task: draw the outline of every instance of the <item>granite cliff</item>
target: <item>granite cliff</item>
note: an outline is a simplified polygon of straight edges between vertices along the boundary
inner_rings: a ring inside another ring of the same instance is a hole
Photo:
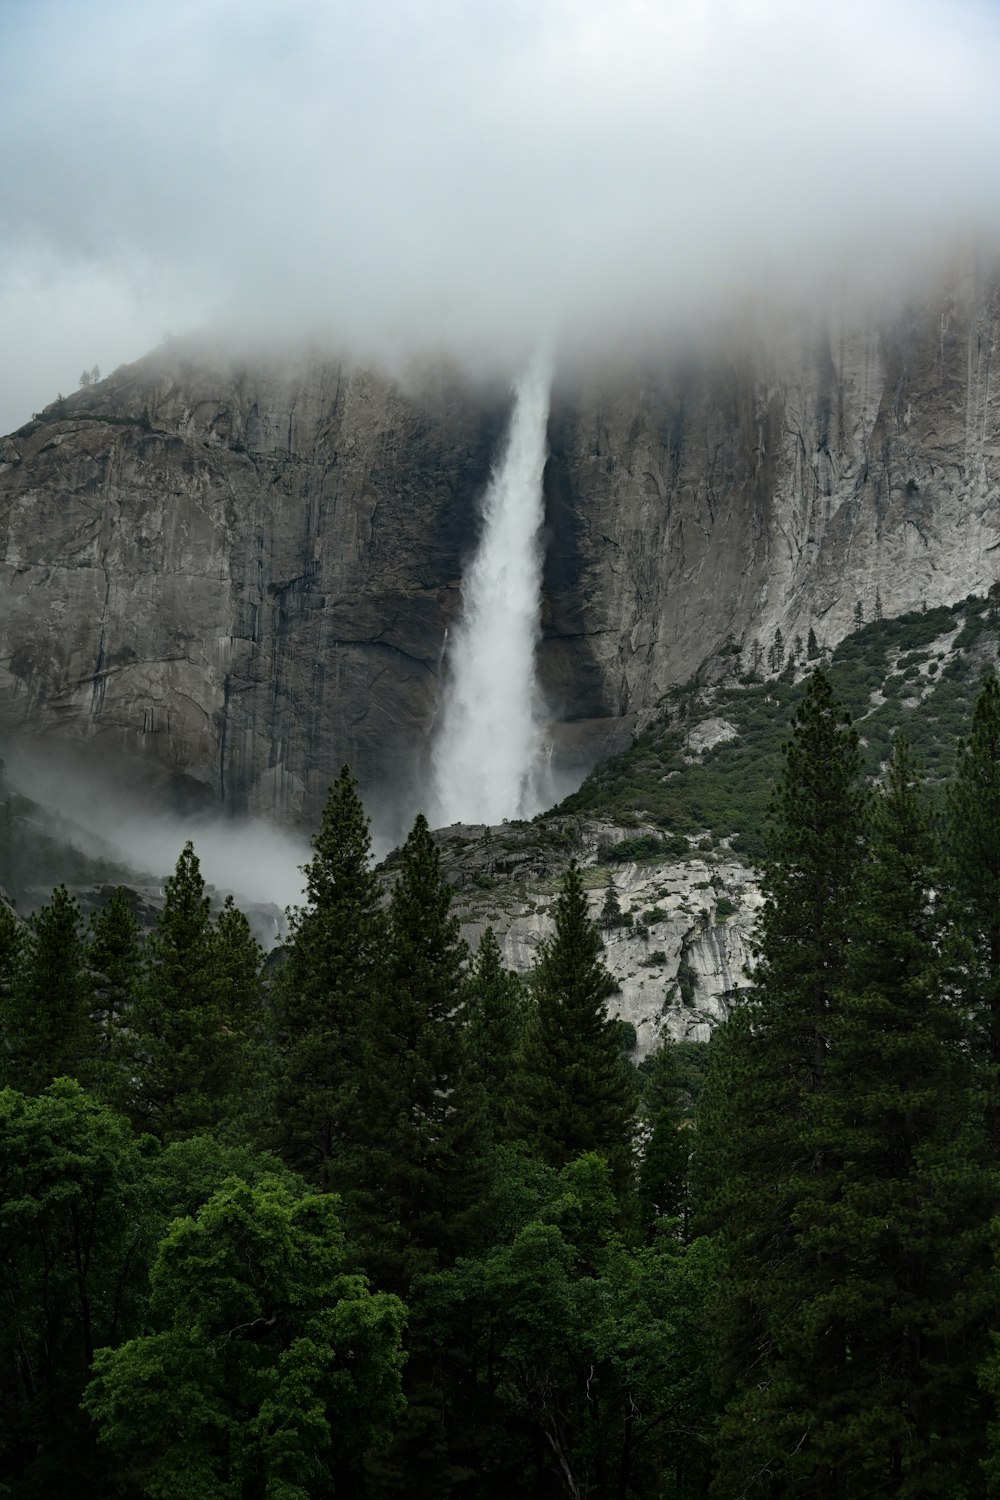
[[[461,567],[475,541],[479,496],[505,429],[508,393],[431,366],[395,377],[318,358],[246,360],[206,346],[173,343],[50,407],[0,445],[0,726],[7,737],[93,747],[189,801],[313,824],[334,769],[348,760],[374,796],[390,788],[404,822],[419,796],[446,632],[459,607]],[[556,753],[572,772],[626,744],[667,690],[726,651],[766,649],[776,630],[833,645],[855,621],[985,592],[1000,573],[1000,400],[992,370],[1000,311],[998,282],[975,276],[885,322],[832,320],[757,352],[558,377],[549,427],[541,680],[552,710]]]

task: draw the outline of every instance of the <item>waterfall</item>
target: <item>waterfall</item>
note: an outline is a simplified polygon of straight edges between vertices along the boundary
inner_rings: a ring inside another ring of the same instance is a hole
[[[438,827],[458,821],[496,823],[507,817],[530,817],[545,805],[543,782],[547,769],[543,711],[536,682],[535,659],[539,628],[542,563],[541,529],[544,513],[543,483],[551,377],[547,362],[538,356],[514,385],[514,403],[504,452],[483,496],[483,528],[479,545],[462,581],[463,614],[451,637],[447,654],[445,699],[433,750],[433,814]]]

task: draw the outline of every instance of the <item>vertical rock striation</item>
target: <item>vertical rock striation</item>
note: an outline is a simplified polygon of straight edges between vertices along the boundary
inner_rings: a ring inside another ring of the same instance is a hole
[[[461,568],[476,544],[480,497],[508,418],[509,396],[431,368],[396,378],[319,359],[241,361],[207,347],[169,346],[49,409],[0,445],[0,728],[136,760],[175,794],[310,823],[340,762],[352,763],[369,795],[389,787],[404,819],[422,794],[445,630],[456,619]],[[550,422],[540,674],[564,762],[582,767],[623,743],[666,690],[733,643],[747,653],[810,631],[828,645],[880,607],[887,615],[984,591],[1000,574],[1000,383],[993,368],[1000,314],[997,282],[973,278],[883,326],[832,320],[780,349],[557,381]]]

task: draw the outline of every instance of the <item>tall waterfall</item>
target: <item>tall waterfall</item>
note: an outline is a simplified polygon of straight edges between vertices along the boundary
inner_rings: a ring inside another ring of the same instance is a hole
[[[548,363],[539,355],[514,385],[514,404],[504,453],[489,482],[483,500],[483,529],[479,547],[462,581],[463,615],[448,644],[445,700],[433,751],[433,818],[440,827],[457,821],[497,823],[506,818],[531,816],[546,805],[543,784],[545,773],[544,718],[536,681],[535,656],[538,641],[542,568],[543,477],[551,379]]]

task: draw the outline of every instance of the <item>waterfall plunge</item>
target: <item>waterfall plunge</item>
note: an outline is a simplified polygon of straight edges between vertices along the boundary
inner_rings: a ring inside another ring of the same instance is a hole
[[[515,398],[505,452],[492,475],[483,500],[483,533],[475,556],[462,581],[463,616],[450,641],[447,659],[448,679],[440,727],[433,747],[434,821],[441,827],[457,821],[495,823],[509,817],[530,817],[546,804],[542,783],[546,769],[544,719],[535,676],[535,652],[538,639],[542,566],[543,474],[547,453],[546,437],[551,377],[546,363],[538,357],[513,387]]]

